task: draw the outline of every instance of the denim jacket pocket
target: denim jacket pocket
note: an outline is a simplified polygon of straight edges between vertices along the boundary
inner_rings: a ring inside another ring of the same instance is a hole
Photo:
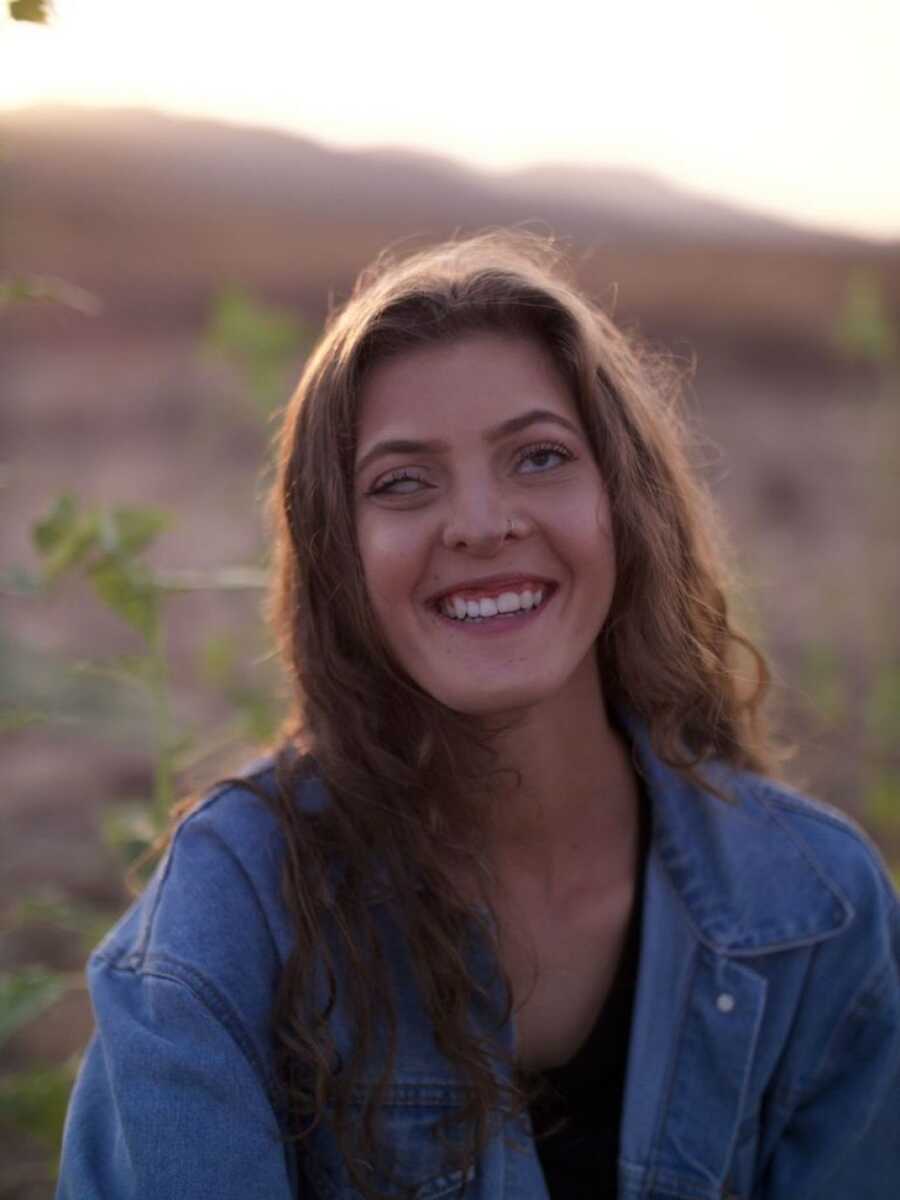
[[[467,1184],[474,1178],[475,1168],[455,1167],[446,1163],[447,1150],[434,1126],[461,1103],[458,1088],[441,1084],[395,1083],[388,1087],[378,1117],[379,1164],[363,1163],[363,1172],[372,1172],[372,1181],[379,1190],[399,1200],[447,1200],[465,1195]],[[300,1157],[301,1171],[316,1200],[359,1200],[362,1194],[352,1182],[350,1172],[339,1151],[336,1138],[323,1122],[303,1141]],[[446,1145],[454,1149],[461,1144],[461,1127],[452,1125],[443,1129]],[[362,1104],[358,1108],[361,1120]]]

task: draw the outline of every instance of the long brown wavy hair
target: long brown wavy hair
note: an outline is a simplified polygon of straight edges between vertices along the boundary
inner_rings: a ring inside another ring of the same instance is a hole
[[[490,938],[490,873],[479,854],[479,819],[500,768],[483,723],[447,709],[416,685],[393,660],[369,605],[356,537],[353,481],[360,393],[372,365],[415,348],[487,330],[531,338],[547,350],[569,388],[607,490],[612,513],[617,575],[611,610],[596,647],[605,700],[644,721],[659,757],[702,782],[702,764],[711,757],[763,772],[771,765],[759,708],[768,678],[763,660],[728,615],[724,562],[707,498],[688,464],[675,391],[658,358],[639,349],[573,283],[563,255],[551,240],[522,232],[489,232],[402,256],[386,254],[361,275],[348,301],[331,316],[286,411],[278,442],[278,473],[271,505],[275,555],[271,613],[296,695],[278,758],[280,791],[275,803],[285,840],[284,897],[297,940],[282,977],[272,1021],[288,1110],[300,1136],[318,1121],[329,1123],[355,1187],[367,1198],[381,1195],[359,1162],[378,1159],[378,1108],[392,1077],[397,1028],[384,948],[370,895],[376,879],[403,937],[438,1047],[464,1086],[462,1161],[472,1163],[485,1145],[496,1112],[523,1109],[529,1090],[512,1064],[498,1072],[498,1046],[473,1032],[471,1014],[479,1005],[497,1032],[510,1015],[512,993],[499,965],[492,981],[472,969],[473,935]],[[297,787],[312,770],[324,782],[330,803],[313,813],[297,805]],[[328,1014],[339,1001],[354,1038],[342,1056],[330,1037]],[[478,904],[459,890],[461,873],[477,882]],[[374,1083],[366,1064],[381,1064]]]

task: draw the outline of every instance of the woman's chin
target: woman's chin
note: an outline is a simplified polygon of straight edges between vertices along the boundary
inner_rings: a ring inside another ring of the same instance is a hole
[[[457,712],[472,716],[500,718],[522,714],[546,701],[555,691],[545,679],[524,682],[486,683],[478,686],[471,680],[454,688],[442,689],[442,695],[436,690],[432,692],[445,706]]]

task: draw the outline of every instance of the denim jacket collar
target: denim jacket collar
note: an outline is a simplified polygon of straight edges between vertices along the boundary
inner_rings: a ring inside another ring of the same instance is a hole
[[[715,765],[705,768],[705,777],[722,791],[727,799],[706,792],[663,763],[653,751],[646,728],[630,719],[627,723],[639,769],[651,796],[653,820],[653,847],[699,941],[715,952],[736,957],[757,955],[821,941],[839,934],[853,918],[853,906],[774,806],[767,802],[768,782],[760,777],[753,778],[754,787],[748,787],[746,775],[738,792],[733,789],[734,773]],[[778,887],[779,881],[790,879],[790,888]],[[797,805],[806,804],[798,795]]]

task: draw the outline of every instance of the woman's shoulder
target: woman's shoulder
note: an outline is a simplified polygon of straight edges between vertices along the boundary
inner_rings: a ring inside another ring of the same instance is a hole
[[[279,820],[271,803],[279,786],[273,759],[260,759],[239,775],[218,784],[180,821],[156,870],[144,890],[92,954],[88,971],[126,970],[143,977],[167,977],[230,994],[267,1008],[279,975],[292,947],[293,936],[281,889],[284,841]],[[306,809],[322,805],[325,792],[310,773],[295,787],[297,804]]]
[[[631,739],[635,761],[652,801],[655,842],[673,861],[723,863],[730,878],[752,874],[755,865],[772,883],[774,864],[804,866],[823,881],[829,880],[850,895],[875,891],[897,900],[882,856],[866,832],[848,813],[771,776],[741,768],[722,759],[706,760],[692,778],[662,759],[656,751],[647,725],[628,715],[625,727]]]
[[[733,772],[736,794],[743,807],[758,813],[770,838],[789,839],[809,864],[834,886],[847,900],[852,909],[880,902],[895,910],[897,906],[897,895],[881,852],[860,824],[845,811],[780,781],[748,772]]]
[[[900,957],[900,900],[881,852],[859,823],[844,811],[774,778],[730,769],[727,774],[735,804],[716,803],[717,820],[729,829],[726,835],[744,863],[761,907],[774,922],[776,913],[783,918],[784,928],[795,927],[798,942],[818,940],[834,942],[829,951],[857,960],[861,970],[876,966],[896,976]]]
[[[277,783],[270,763],[258,763],[240,777],[215,787],[182,819],[146,888],[91,956],[87,973],[96,1030],[83,1060],[69,1110],[60,1174],[60,1196],[294,1196],[292,1155],[286,1153],[280,1119],[282,1098],[272,1014],[290,938],[280,896],[282,850],[278,818],[267,802]]]
[[[663,763],[644,744],[641,758],[653,803],[653,843],[660,862],[704,940],[718,951],[745,955],[833,942],[869,958],[891,959],[898,926],[898,900],[883,858],[863,829],[848,815],[779,781],[718,761],[703,766],[706,788]]]

